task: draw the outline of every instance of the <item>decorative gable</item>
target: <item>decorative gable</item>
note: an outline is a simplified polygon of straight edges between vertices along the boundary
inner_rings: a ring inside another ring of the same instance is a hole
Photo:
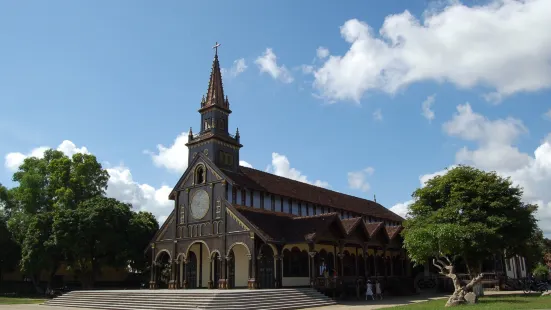
[[[226,208],[226,213],[228,214],[227,223],[227,232],[233,232],[250,231],[250,228],[242,221],[239,218],[233,211],[228,208]]]

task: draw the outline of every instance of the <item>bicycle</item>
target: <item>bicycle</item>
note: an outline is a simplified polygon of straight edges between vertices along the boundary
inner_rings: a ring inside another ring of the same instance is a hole
[[[533,292],[537,292],[542,293],[548,291],[549,287],[548,288],[548,283],[541,281],[529,280],[525,282],[525,284],[523,290],[524,293],[527,294],[533,291]]]

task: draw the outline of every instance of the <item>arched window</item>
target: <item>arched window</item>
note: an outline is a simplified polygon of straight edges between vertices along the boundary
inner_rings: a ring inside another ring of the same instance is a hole
[[[195,173],[195,184],[201,184],[205,183],[206,179],[206,170],[204,166],[202,165],[200,165],[196,168]]]
[[[308,269],[308,254],[306,250],[301,251],[298,247],[293,247],[290,251],[286,248],[283,252],[283,277],[308,277],[309,274]]]

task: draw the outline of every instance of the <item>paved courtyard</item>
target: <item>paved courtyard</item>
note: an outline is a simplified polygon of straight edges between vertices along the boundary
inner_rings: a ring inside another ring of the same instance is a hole
[[[427,294],[425,295],[398,297],[390,297],[380,301],[367,301],[363,300],[359,301],[345,301],[333,306],[310,308],[308,309],[317,310],[342,310],[346,309],[363,310],[381,309],[421,302],[436,299],[445,298],[449,295],[439,294],[431,295]],[[75,310],[79,309],[81,310],[84,308],[75,308],[63,307],[45,306],[33,304],[27,305],[0,305],[0,310]],[[486,291],[485,295],[499,295],[522,294],[522,291],[504,291],[500,292],[492,291]]]

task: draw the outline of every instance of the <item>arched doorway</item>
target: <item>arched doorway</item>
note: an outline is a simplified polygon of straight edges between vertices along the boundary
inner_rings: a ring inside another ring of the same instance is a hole
[[[272,249],[269,245],[265,245],[261,248],[261,252],[259,256],[258,269],[259,267],[259,284],[261,289],[273,288],[275,287],[274,274],[274,254]]]
[[[194,252],[190,251],[188,255],[188,256],[187,262],[185,267],[186,269],[187,279],[188,288],[193,289],[193,288],[197,288],[197,258]]]
[[[229,260],[227,261],[228,279],[228,283],[230,288],[245,288],[248,286],[249,274],[249,268],[250,254],[249,250],[247,246],[241,243],[236,243],[230,247],[228,254]]]
[[[169,253],[163,250],[157,257],[156,262],[157,263],[156,268],[157,268],[156,273],[157,277],[156,282],[159,288],[168,288],[168,284],[170,280],[170,270],[171,272],[170,259],[171,259]]]

